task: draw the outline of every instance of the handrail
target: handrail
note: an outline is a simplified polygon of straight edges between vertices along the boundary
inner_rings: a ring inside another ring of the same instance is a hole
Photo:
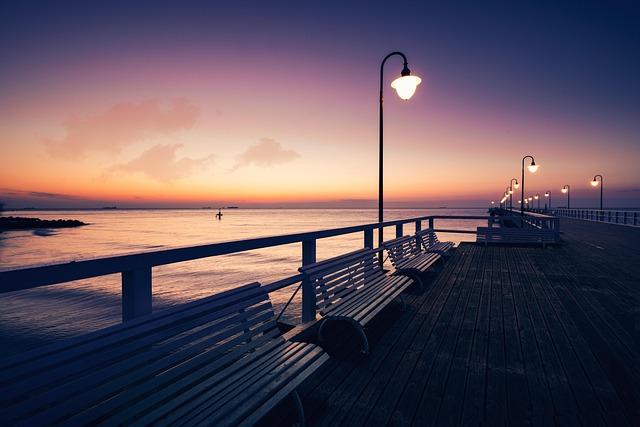
[[[395,226],[398,237],[403,235],[403,225],[414,223],[416,232],[421,230],[423,221],[428,221],[429,229],[435,229],[434,225],[435,219],[452,219],[491,220],[489,216],[437,215],[417,217],[308,232],[304,232],[192,246],[188,246],[81,260],[55,264],[35,265],[8,270],[0,271],[0,293],[16,291],[118,273],[122,273],[122,304],[123,322],[151,312],[152,284],[151,269],[157,266],[271,247],[296,243],[302,243],[302,265],[316,262],[316,240],[360,232],[364,233],[364,247],[373,248],[373,231],[382,227]],[[303,282],[303,322],[315,318],[315,301],[311,301],[312,295]],[[296,284],[303,279],[299,274],[263,286],[270,292]]]
[[[588,221],[630,226],[640,226],[640,211],[634,210],[620,210],[580,209],[574,209],[558,208],[553,210],[555,215],[563,217]]]

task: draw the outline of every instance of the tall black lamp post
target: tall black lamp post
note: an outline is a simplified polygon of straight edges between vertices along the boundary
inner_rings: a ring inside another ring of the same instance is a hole
[[[604,210],[603,209],[603,179],[602,175],[599,174],[594,176],[593,180],[591,181],[591,185],[594,187],[600,185],[600,211]],[[598,178],[600,179],[598,181],[597,177]]]
[[[567,194],[567,209],[570,209],[570,185],[564,185],[561,190],[563,194],[564,193]]]
[[[537,204],[537,209],[540,210],[540,196],[538,192],[534,197],[534,199],[538,201]]]
[[[525,199],[524,195],[525,189],[525,160],[530,157],[531,163],[527,167],[530,172],[534,173],[538,170],[539,166],[535,162],[534,158],[530,155],[528,155],[523,157],[522,162],[521,186],[521,200],[523,201],[521,205],[521,216],[523,216],[524,212],[525,205],[524,201]],[[524,222],[522,220],[521,225],[523,226]]]
[[[514,187],[516,190],[519,186],[518,180],[516,178],[512,178],[510,181],[509,192],[508,190],[510,197],[510,211],[514,210],[513,209],[513,192]],[[515,180],[515,184],[514,182]]]
[[[384,65],[389,58],[396,55],[401,56],[404,62],[400,77],[396,79],[391,83],[391,87],[395,89],[399,97],[404,100],[410,99],[415,92],[416,88],[422,80],[416,76],[411,76],[406,56],[401,52],[395,51],[385,56],[382,61],[380,68],[379,116],[379,202],[378,215],[379,223],[383,223],[383,142],[383,79]],[[383,241],[383,228],[381,225],[378,232],[378,247],[381,249]],[[380,262],[382,265],[382,251],[379,255]]]
[[[551,191],[547,190],[545,193],[545,197],[549,198],[548,199],[548,203],[547,208],[550,212],[551,208]]]

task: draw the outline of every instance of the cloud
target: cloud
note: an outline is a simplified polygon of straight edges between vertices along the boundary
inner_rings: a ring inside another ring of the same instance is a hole
[[[17,197],[27,197],[32,198],[70,200],[84,200],[84,198],[72,195],[56,193],[35,191],[17,190],[5,188],[0,189],[0,193],[6,196]]]
[[[242,167],[247,166],[252,164],[257,166],[266,167],[278,164],[283,164],[294,160],[301,156],[296,151],[285,149],[276,140],[269,138],[262,138],[259,143],[251,146],[244,152],[238,156],[236,164],[232,167],[231,171],[234,171]]]
[[[184,98],[173,100],[169,108],[164,108],[159,100],[148,100],[136,103],[119,103],[98,114],[84,117],[72,116],[64,122],[65,135],[62,139],[45,138],[43,142],[49,154],[55,157],[74,159],[82,157],[89,151],[98,151],[112,154],[120,152],[124,147],[154,135],[163,134],[167,135],[193,126],[199,113],[199,109]]]
[[[177,150],[182,147],[182,144],[162,145],[158,144],[145,151],[138,157],[126,163],[113,166],[107,171],[107,175],[116,172],[137,173],[141,173],[152,179],[160,182],[167,183],[191,175],[194,171],[208,166],[214,159],[213,155],[195,159],[186,157],[178,159],[176,153]]]

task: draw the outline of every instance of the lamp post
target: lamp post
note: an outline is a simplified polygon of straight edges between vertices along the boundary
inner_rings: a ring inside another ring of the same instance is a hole
[[[510,197],[510,211],[514,210],[513,209],[513,191],[514,187],[516,190],[519,186],[518,180],[516,178],[512,178],[510,181],[509,191]],[[515,180],[515,184],[514,182]]]
[[[401,52],[395,51],[385,56],[382,61],[380,68],[379,116],[379,202],[378,217],[379,223],[383,223],[383,86],[383,81],[384,65],[389,58],[396,55],[401,56],[404,62],[400,77],[396,79],[391,83],[391,87],[395,89],[399,97],[404,100],[410,99],[415,92],[416,88],[422,80],[416,76],[411,76],[406,56]],[[382,248],[383,238],[383,227],[380,226],[378,234],[378,248]],[[380,251],[379,256],[380,265],[382,263],[383,255]]]
[[[594,176],[593,180],[591,182],[592,187],[596,187],[600,184],[600,211],[604,210],[603,209],[603,179],[602,175],[599,174]],[[596,179],[599,178],[599,180]]]
[[[551,191],[547,190],[545,193],[545,197],[549,198],[548,199],[548,203],[547,208],[550,212],[551,208]]]
[[[536,165],[534,158],[530,155],[522,157],[522,163],[521,186],[521,199],[524,200],[525,182],[525,160],[528,158],[532,159],[530,163],[527,168],[531,173],[535,173],[539,167],[539,165]],[[521,216],[523,215],[524,211],[525,203],[521,203]],[[521,217],[521,225],[522,227],[524,224]]]
[[[538,201],[537,205],[538,203],[537,209],[540,210],[540,197],[538,192],[534,197],[534,199]]]
[[[567,194],[567,209],[570,209],[570,185],[564,185],[561,190],[562,192]]]

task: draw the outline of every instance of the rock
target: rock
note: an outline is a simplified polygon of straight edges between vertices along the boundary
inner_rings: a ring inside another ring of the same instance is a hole
[[[9,216],[11,217],[0,217],[0,231],[19,230],[54,228],[66,228],[82,226],[87,224],[78,220],[61,219],[53,220],[44,220],[37,218],[15,217]]]

